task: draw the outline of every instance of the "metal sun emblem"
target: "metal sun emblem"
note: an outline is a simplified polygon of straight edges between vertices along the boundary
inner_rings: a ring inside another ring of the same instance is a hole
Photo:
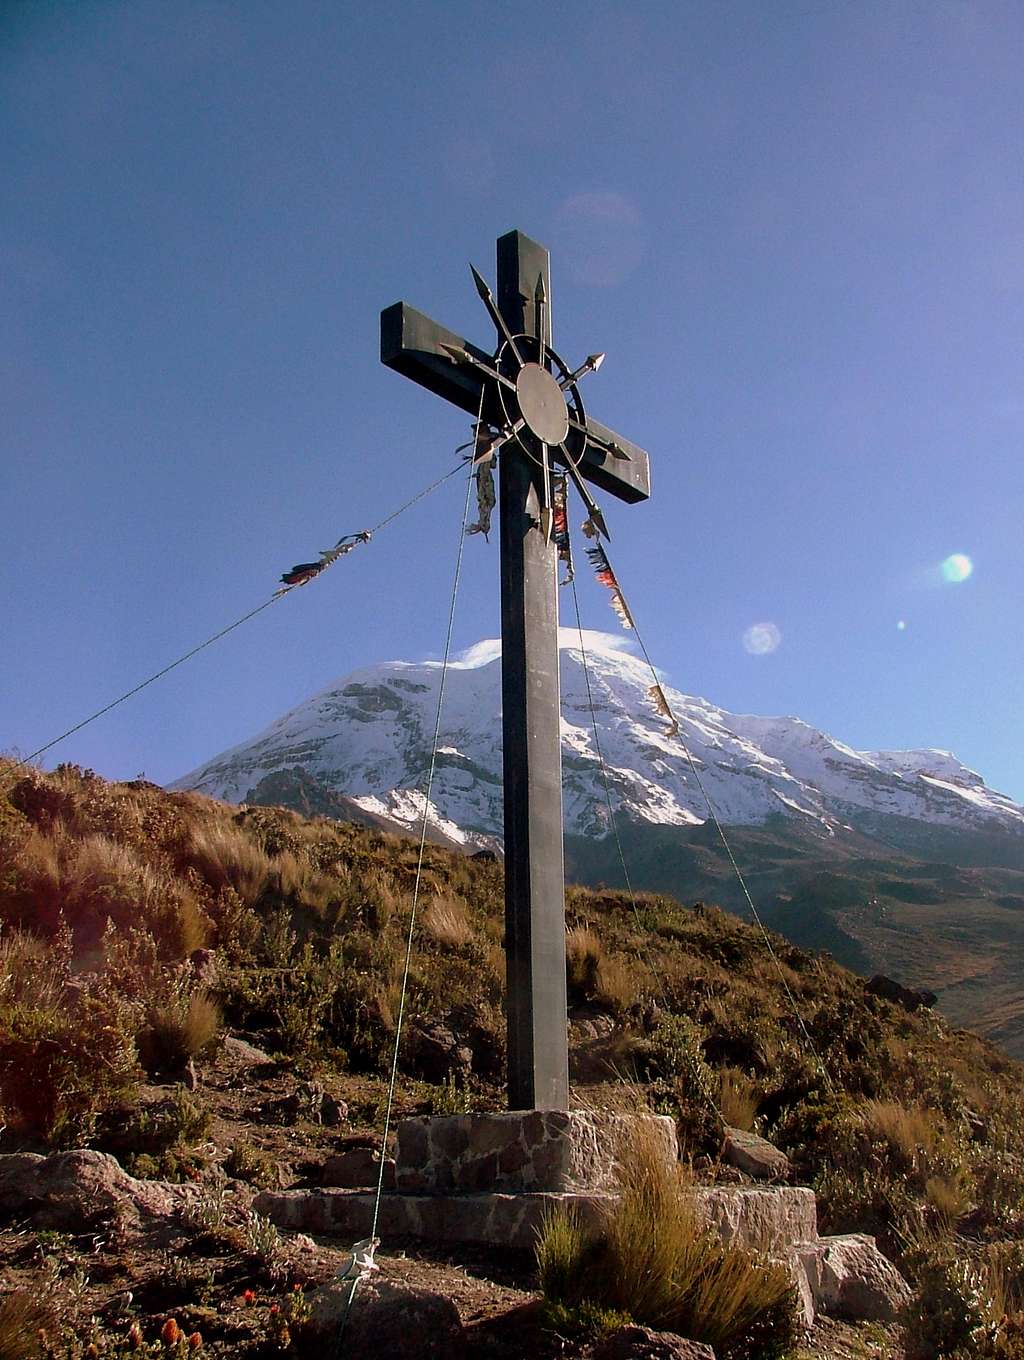
[[[489,433],[479,433],[475,462],[490,460],[501,446],[513,441],[541,471],[541,525],[546,539],[550,539],[552,522],[551,457],[566,468],[582,498],[594,527],[608,538],[605,522],[578,469],[588,443],[587,415],[577,385],[582,376],[599,369],[605,354],[591,354],[576,370],[570,370],[557,352],[541,338],[546,330],[546,301],[542,275],[538,280],[535,298],[537,335],[512,334],[494,300],[490,288],[475,268],[471,268],[476,288],[498,332],[498,345],[490,365],[460,347],[444,346],[454,362],[468,363],[489,375],[498,399]]]

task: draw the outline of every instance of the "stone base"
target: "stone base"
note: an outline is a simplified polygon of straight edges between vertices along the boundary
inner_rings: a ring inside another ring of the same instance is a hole
[[[544,1214],[557,1207],[575,1207],[585,1222],[597,1223],[613,1197],[607,1193],[536,1192],[513,1194],[493,1193],[446,1195],[383,1194],[377,1228],[380,1237],[411,1237],[437,1242],[498,1246],[531,1251]],[[783,1258],[797,1244],[817,1239],[816,1200],[808,1188],[699,1187],[692,1191],[701,1213],[725,1240]],[[263,1191],[253,1207],[280,1227],[314,1233],[336,1234],[355,1241],[370,1234],[375,1196],[371,1190],[324,1190]]]
[[[605,1192],[615,1185],[614,1167],[625,1139],[640,1130],[663,1146],[666,1161],[673,1164],[679,1159],[674,1121],[664,1116],[534,1110],[406,1119],[399,1123],[397,1133],[395,1187],[399,1192],[415,1194],[562,1193]]]

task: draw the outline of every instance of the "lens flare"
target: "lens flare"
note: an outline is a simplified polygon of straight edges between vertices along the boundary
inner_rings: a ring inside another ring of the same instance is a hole
[[[906,630],[907,626],[906,620],[900,619],[896,625],[897,630],[902,632]]]
[[[781,631],[773,622],[764,621],[755,624],[746,629],[743,635],[743,647],[750,655],[767,655],[777,650],[781,643],[782,637]]]
[[[965,553],[954,553],[947,557],[941,565],[941,571],[944,581],[950,584],[957,584],[967,580],[972,574],[974,569],[972,559]]]

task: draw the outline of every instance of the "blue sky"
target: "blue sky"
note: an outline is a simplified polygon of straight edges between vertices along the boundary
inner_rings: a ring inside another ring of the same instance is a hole
[[[677,687],[741,712],[796,714],[857,748],[946,747],[1022,801],[1024,389],[1024,12],[1014,3],[600,3],[316,3],[7,2],[0,9],[0,495],[4,527],[0,749],[27,753],[268,597],[284,569],[377,519],[449,466],[468,425],[460,413],[378,363],[378,311],[401,297],[482,345],[492,341],[466,262],[494,278],[494,238],[516,226],[551,248],[555,345],[570,359],[608,352],[585,392],[591,413],[650,450],[655,496],[642,507],[603,501],[613,535],[612,557],[654,658]],[[112,776],[172,780],[358,665],[439,654],[443,639],[463,491],[456,478],[374,541],[52,752]],[[497,633],[497,545],[470,539],[454,641],[461,647]],[[603,592],[580,572],[585,626],[616,629]],[[751,655],[743,635],[764,622],[779,630],[776,650]],[[944,582],[939,565],[952,553],[970,555],[972,575]]]

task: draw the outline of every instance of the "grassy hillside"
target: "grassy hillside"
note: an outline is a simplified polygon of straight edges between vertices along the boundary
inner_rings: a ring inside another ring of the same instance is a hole
[[[378,830],[267,807],[237,808],[140,782],[113,784],[70,766],[48,776],[0,761],[0,1151],[80,1144],[113,1150],[136,1175],[201,1177],[225,1161],[198,1124],[178,1111],[160,1137],[139,1111],[154,1080],[173,1079],[192,1057],[202,1063],[229,1030],[275,1054],[282,1069],[317,1081],[351,1106],[353,1127],[379,1129],[381,1080],[390,1059],[416,857],[416,845]],[[771,953],[757,930],[714,908],[697,911],[660,894],[642,894],[634,906],[619,893],[572,888],[566,897],[572,1067],[576,1097],[596,1105],[638,1100],[674,1116],[699,1176],[715,1177],[723,1121],[755,1127],[791,1154],[797,1177],[818,1189],[824,1230],[869,1230],[922,1284],[921,1308],[964,1267],[1019,1281],[1024,1209],[1024,1068],[988,1043],[924,1009],[911,1014],[866,992],[861,978],[774,935]],[[503,1052],[502,866],[427,847],[399,1093],[403,1112],[502,1107]]]
[[[729,827],[730,842],[757,907],[770,925],[803,947],[830,951],[840,963],[866,975],[879,972],[938,993],[940,1010],[956,1024],[969,1026],[1024,1059],[1024,865],[1020,838],[943,835],[940,829],[904,837],[914,852],[850,830],[829,838],[781,817],[760,827]],[[620,828],[632,882],[688,900],[704,898],[748,916],[746,904],[714,827],[706,825],[691,830],[637,825]],[[567,847],[568,860],[579,881],[621,885],[623,878],[614,839],[602,843],[573,839]]]

